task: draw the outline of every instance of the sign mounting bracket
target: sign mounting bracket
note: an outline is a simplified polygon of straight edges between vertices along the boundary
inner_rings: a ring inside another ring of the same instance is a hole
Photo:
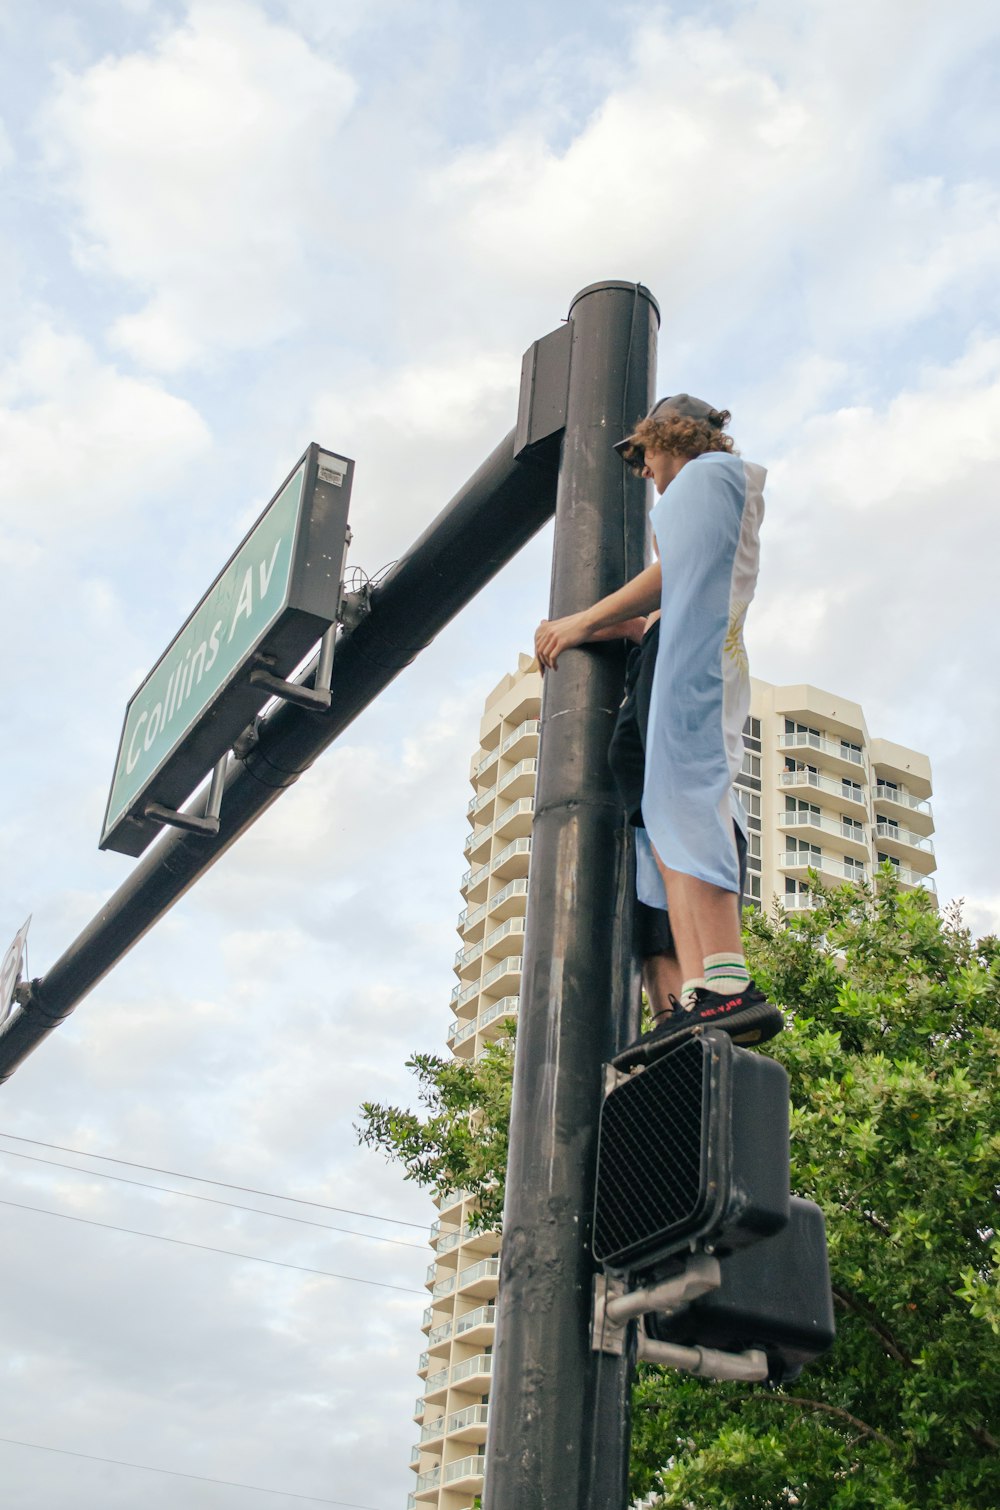
[[[337,626],[333,623],[321,637],[318,664],[312,688],[276,676],[269,667],[274,665],[274,658],[265,654],[258,654],[255,658],[255,667],[250,673],[249,684],[262,688],[278,699],[315,711],[328,711],[331,705],[332,670]]]
[[[157,802],[147,802],[143,814],[148,820],[163,825],[174,827],[209,838],[216,837],[220,829],[221,804],[229,753],[220,758],[213,769],[210,787],[204,815],[198,815],[173,809]]]

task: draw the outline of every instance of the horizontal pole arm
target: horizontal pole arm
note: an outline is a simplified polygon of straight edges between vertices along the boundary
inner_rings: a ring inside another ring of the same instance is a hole
[[[523,546],[554,513],[559,437],[515,461],[512,430],[374,591],[369,614],[337,640],[329,712],[316,713],[286,702],[277,706],[259,727],[257,739],[242,759],[229,762],[217,840],[171,828],[152,848],[43,978],[33,981],[26,1001],[0,1028],[0,1082],[4,1081],[123,956],[315,760]],[[200,797],[190,806],[194,816],[204,816],[205,798]],[[317,657],[302,678],[304,686],[315,680]]]

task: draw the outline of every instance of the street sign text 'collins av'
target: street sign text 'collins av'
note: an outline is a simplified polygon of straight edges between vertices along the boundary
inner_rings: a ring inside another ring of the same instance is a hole
[[[138,857],[157,834],[164,820],[146,810],[176,811],[226,755],[237,738],[273,694],[275,678],[286,678],[335,623],[340,607],[348,534],[347,521],[354,462],[311,445],[130,701],[129,700],[99,847]]]

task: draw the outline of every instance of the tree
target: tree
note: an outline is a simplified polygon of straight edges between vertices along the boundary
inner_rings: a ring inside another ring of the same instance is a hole
[[[818,1202],[826,1217],[839,1336],[834,1351],[785,1389],[719,1384],[644,1366],[634,1396],[632,1488],[666,1510],[863,1510],[995,1510],[1000,1504],[1000,1452],[995,1410],[1000,1400],[1000,1242],[996,1229],[1000,1144],[997,1003],[1000,985],[1000,942],[993,936],[974,942],[955,907],[939,914],[927,892],[902,892],[886,870],[873,887],[863,884],[825,892],[814,873],[815,909],[789,917],[751,914],[745,936],[754,978],[789,1009],[790,1027],[768,1049],[788,1067],[791,1084],[792,1189]],[[445,1060],[414,1059],[432,1114],[429,1118],[367,1105],[364,1138],[404,1163],[408,1176],[448,1191],[464,1187],[485,1193],[492,1221],[500,1211],[506,1142],[500,1131],[509,1106],[510,1047],[502,1046],[459,1072]]]

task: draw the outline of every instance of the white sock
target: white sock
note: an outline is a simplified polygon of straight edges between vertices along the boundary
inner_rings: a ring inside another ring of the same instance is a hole
[[[680,997],[680,1004],[682,1008],[689,1009],[694,1005],[696,990],[707,986],[704,977],[683,981]]]
[[[750,978],[743,952],[736,953],[719,953],[708,956],[704,959],[705,982],[711,991],[719,993],[735,993],[745,990],[749,984]]]

